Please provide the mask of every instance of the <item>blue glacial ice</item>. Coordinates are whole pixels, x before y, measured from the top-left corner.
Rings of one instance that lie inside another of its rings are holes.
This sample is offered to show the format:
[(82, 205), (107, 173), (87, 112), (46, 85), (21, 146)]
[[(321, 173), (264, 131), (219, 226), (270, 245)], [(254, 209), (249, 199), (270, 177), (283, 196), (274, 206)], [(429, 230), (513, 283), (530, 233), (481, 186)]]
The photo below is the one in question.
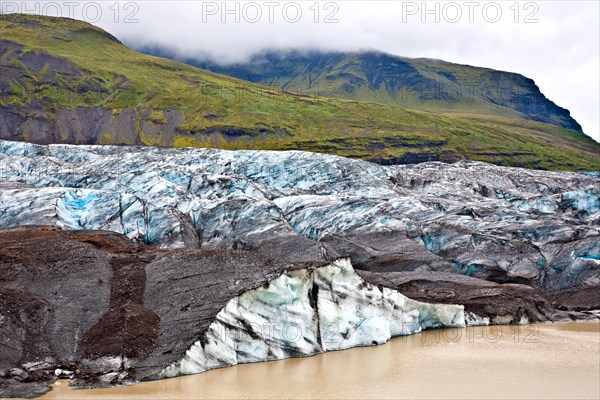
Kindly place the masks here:
[(364, 281), (354, 270), (349, 259), (341, 259), (311, 271), (304, 269), (286, 272), (262, 287), (248, 291), (230, 300), (217, 315), (215, 320), (197, 342), (188, 349), (183, 357), (160, 372), (155, 378), (160, 378), (199, 373), (211, 369), (245, 363), (317, 354), (321, 352), (386, 343), (391, 337), (416, 333), (426, 328), (439, 327), (462, 327), (466, 325), (463, 305), (429, 304), (412, 300), (389, 288), (380, 288)]

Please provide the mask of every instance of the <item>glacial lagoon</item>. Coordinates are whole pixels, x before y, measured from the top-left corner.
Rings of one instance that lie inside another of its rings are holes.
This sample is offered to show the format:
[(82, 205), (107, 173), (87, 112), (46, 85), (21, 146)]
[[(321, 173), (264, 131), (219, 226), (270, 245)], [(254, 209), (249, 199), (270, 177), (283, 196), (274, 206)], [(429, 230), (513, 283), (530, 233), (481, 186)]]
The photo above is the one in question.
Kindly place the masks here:
[(80, 399), (84, 400), (151, 399), (171, 400), (180, 399), (242, 399), (328, 398), (333, 399), (380, 398), (443, 399), (450, 398), (473, 399), (491, 398), (498, 399), (520, 398), (535, 399), (569, 398), (576, 399), (600, 399), (600, 323), (586, 322), (509, 326), (469, 327), (462, 329), (429, 330), (420, 334), (394, 338), (382, 346), (365, 347), (327, 353), (312, 357), (242, 365), (210, 371), (201, 374), (143, 383), (131, 386), (107, 389), (77, 390), (68, 386), (68, 381), (62, 380), (53, 385), (53, 390), (41, 399)]

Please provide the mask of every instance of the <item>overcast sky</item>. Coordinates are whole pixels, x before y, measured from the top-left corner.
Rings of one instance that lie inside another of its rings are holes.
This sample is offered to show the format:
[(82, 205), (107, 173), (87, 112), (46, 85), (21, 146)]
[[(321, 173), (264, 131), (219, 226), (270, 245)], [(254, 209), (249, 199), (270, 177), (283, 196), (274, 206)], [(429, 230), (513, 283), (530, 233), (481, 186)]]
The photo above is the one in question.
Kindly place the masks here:
[[(315, 8), (315, 0), (291, 2), (285, 1), (228, 2), (224, 8), (222, 1), (155, 1), (120, 2), (116, 8), (113, 1), (99, 2), (84, 9), (83, 2), (72, 8), (65, 3), (57, 2), (64, 17), (71, 11), (74, 18), (87, 20), (109, 31), (129, 46), (159, 45), (192, 57), (209, 57), (221, 62), (242, 61), (254, 53), (267, 49), (304, 48), (308, 49), (341, 50), (376, 49), (401, 56), (438, 58), (448, 61), (516, 72), (534, 79), (544, 94), (560, 106), (568, 108), (586, 133), (600, 142), (600, 4), (597, 0), (585, 1), (520, 1), (515, 8), (515, 1), (458, 1), (454, 2), (418, 1), (320, 1)], [(50, 6), (43, 13), (56, 14)], [(432, 13), (424, 14), (425, 8)]]

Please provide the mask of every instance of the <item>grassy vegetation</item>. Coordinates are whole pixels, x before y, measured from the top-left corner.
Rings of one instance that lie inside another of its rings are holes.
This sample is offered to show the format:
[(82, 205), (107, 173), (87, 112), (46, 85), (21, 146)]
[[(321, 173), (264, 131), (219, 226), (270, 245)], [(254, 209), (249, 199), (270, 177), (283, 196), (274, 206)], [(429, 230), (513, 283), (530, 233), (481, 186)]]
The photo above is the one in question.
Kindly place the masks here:
[[(125, 47), (105, 32), (86, 23), (67, 19), (3, 14), (0, 18), (0, 39), (14, 43), (0, 56), (0, 68), (4, 71), (0, 81), (5, 89), (0, 101), (0, 107), (30, 113), (37, 106), (35, 117), (53, 119), (59, 110), (98, 107), (111, 111), (112, 118), (116, 120), (128, 110), (135, 111), (137, 141), (149, 146), (214, 147), (229, 149), (299, 149), (367, 159), (397, 159), (410, 154), (427, 154), (434, 158), (447, 159), (467, 158), (500, 164), (552, 169), (577, 170), (598, 170), (599, 144), (577, 132), (551, 125), (504, 116), (429, 113), (374, 103), (331, 98), (302, 96), (216, 74), (174, 61), (141, 54)], [(96, 143), (124, 143), (116, 129), (100, 133)], [(32, 58), (45, 61), (41, 64), (30, 62)], [(61, 133), (62, 140), (70, 140)]]
[[(519, 74), (465, 65), (455, 64), (433, 59), (412, 59), (374, 51), (362, 52), (305, 52), (290, 51), (261, 53), (243, 64), (225, 65), (191, 59), (183, 59), (186, 63), (217, 72), (301, 94), (317, 93), (322, 96), (372, 102), (437, 113), (466, 113), (521, 118), (548, 123), (580, 131), (581, 127), (570, 115), (568, 111), (558, 106), (544, 96), (533, 81)], [(141, 49), (148, 54), (176, 57), (166, 49), (152, 47)]]

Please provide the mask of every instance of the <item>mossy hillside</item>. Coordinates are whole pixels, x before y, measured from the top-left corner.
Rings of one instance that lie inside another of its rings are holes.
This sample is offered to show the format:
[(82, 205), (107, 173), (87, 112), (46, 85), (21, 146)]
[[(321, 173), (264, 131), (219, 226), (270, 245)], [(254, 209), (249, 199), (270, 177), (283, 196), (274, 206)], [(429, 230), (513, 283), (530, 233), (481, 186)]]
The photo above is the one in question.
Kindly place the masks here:
[[(228, 75), (302, 94), (319, 94), (324, 96), (372, 102), (431, 112), (472, 113), (520, 118), (552, 124), (581, 132), (581, 127), (570, 115), (568, 111), (558, 106), (544, 96), (533, 80), (515, 73), (451, 63), (433, 59), (411, 59), (374, 51), (350, 53), (336, 52), (310, 52), (288, 51), (278, 53), (270, 52), (259, 54), (247, 62), (233, 65), (221, 65), (213, 62), (184, 59), (190, 64)], [(154, 47), (141, 49), (151, 54), (161, 54), (173, 57), (169, 51)]]

